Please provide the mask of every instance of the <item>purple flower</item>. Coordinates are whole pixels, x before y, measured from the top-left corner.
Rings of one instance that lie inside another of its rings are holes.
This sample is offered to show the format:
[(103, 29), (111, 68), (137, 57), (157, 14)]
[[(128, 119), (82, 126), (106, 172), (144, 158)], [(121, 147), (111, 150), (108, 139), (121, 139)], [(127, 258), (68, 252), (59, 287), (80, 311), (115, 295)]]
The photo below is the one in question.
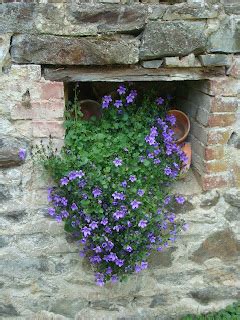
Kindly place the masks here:
[(161, 160), (159, 159), (154, 159), (153, 163), (154, 161), (154, 164), (160, 164), (161, 162)]
[(145, 228), (147, 225), (147, 221), (145, 220), (140, 220), (140, 223), (139, 221), (138, 225), (140, 228)]
[(135, 175), (130, 175), (129, 179), (131, 182), (135, 182), (137, 179)]
[(157, 248), (157, 251), (161, 252), (162, 250), (163, 252), (163, 248), (161, 246)]
[(154, 145), (156, 143), (155, 138), (154, 136), (149, 135), (145, 137), (145, 141), (150, 145)]
[(124, 217), (125, 216), (125, 212), (122, 210), (118, 210), (113, 214), (113, 218), (114, 216), (115, 220), (119, 220), (119, 219)]
[(177, 203), (179, 204), (183, 204), (185, 202), (185, 198), (182, 196), (176, 196), (175, 198)]
[(174, 126), (176, 122), (176, 117), (173, 115), (169, 115), (169, 113), (166, 117), (166, 121), (167, 121), (172, 125), (170, 126)]
[(151, 127), (150, 132), (150, 136), (154, 136), (154, 137), (158, 135), (158, 131), (157, 127)]
[(164, 203), (166, 205), (170, 203), (171, 199), (171, 197), (169, 196), (165, 198)]
[(141, 270), (141, 266), (137, 265), (135, 265), (135, 272), (137, 273), (141, 272), (142, 268)]
[(102, 250), (100, 246), (96, 246), (93, 250), (94, 251), (97, 253), (103, 252), (102, 251)]
[(133, 251), (132, 247), (128, 245), (127, 247), (126, 245), (125, 251), (129, 252), (129, 253)]
[(110, 96), (105, 96), (103, 97), (102, 106), (103, 110), (104, 108), (108, 108), (109, 107), (109, 103), (112, 102), (112, 97)]
[(162, 105), (164, 103), (164, 99), (161, 97), (160, 97), (157, 99), (156, 100), (157, 105)]
[(62, 218), (67, 218), (69, 215), (68, 211), (64, 210), (62, 210), (61, 213)]
[(112, 234), (112, 231), (110, 227), (106, 226), (104, 229), (105, 232), (109, 234)]
[(96, 221), (92, 221), (90, 225), (89, 223), (89, 227), (93, 230), (97, 228), (98, 228), (98, 223)]
[(124, 95), (126, 92), (126, 87), (122, 85), (120, 85), (118, 89), (117, 88), (117, 92), (120, 94), (118, 95)]
[(165, 175), (170, 176), (172, 172), (171, 168), (168, 166), (164, 169), (164, 171)]
[(68, 203), (68, 199), (67, 199), (64, 197), (62, 197), (61, 200), (62, 205), (66, 207)]
[(124, 260), (120, 259), (116, 259), (115, 264), (120, 267), (122, 267), (124, 263)]
[(76, 204), (74, 202), (71, 206), (71, 210), (73, 211), (78, 210), (78, 208)]
[(79, 188), (84, 188), (86, 184), (86, 181), (84, 180), (80, 180), (78, 183)]
[(99, 255), (95, 255), (91, 257), (89, 258), (91, 259), (89, 259), (91, 263), (96, 264), (101, 262), (102, 260), (100, 256)]
[(115, 160), (113, 162), (116, 167), (123, 165), (122, 164), (122, 160), (119, 158), (115, 158)]
[(120, 100), (116, 100), (114, 104), (115, 107), (118, 108), (122, 106), (123, 106), (122, 101)]
[(91, 235), (91, 229), (85, 226), (85, 228), (84, 226), (81, 230), (84, 236), (85, 237), (89, 237), (87, 236)]
[(60, 181), (60, 183), (63, 187), (63, 185), (67, 185), (69, 181), (67, 177), (63, 177)]
[(112, 196), (114, 199), (115, 200), (125, 200), (125, 196), (123, 192), (119, 192), (115, 191), (112, 195)]
[(141, 203), (141, 202), (136, 200), (135, 198), (132, 202), (131, 200), (131, 203), (132, 209), (137, 209)]
[(137, 192), (138, 195), (142, 197), (144, 195), (145, 191), (143, 189), (139, 189)]
[(127, 187), (127, 181), (126, 180), (122, 182), (121, 181), (121, 186), (125, 188)]
[(102, 194), (102, 190), (101, 189), (97, 187), (98, 188), (93, 189), (92, 194), (94, 195), (94, 199), (95, 198), (101, 195)]
[(106, 272), (107, 276), (108, 275), (112, 273), (112, 269), (109, 265), (109, 267), (107, 267)]
[(141, 269), (143, 270), (148, 268), (148, 262), (143, 262), (145, 261), (141, 262)]
[(100, 223), (105, 226), (108, 224), (108, 219), (107, 218), (103, 218)]
[(113, 227), (113, 231), (114, 230), (118, 232), (120, 231), (121, 227), (118, 225), (117, 225)]
[(118, 280), (118, 279), (117, 275), (112, 275), (111, 280), (112, 283), (116, 283)]
[(69, 180), (73, 180), (77, 178), (78, 176), (77, 171), (72, 171), (68, 174)]
[(48, 208), (48, 211), (49, 215), (54, 216), (56, 213), (55, 209), (53, 208)]
[(20, 150), (19, 148), (18, 156), (20, 160), (24, 161), (26, 157), (26, 150), (21, 148)]
[(184, 224), (182, 227), (183, 230), (186, 231), (189, 229), (189, 225), (188, 224)]

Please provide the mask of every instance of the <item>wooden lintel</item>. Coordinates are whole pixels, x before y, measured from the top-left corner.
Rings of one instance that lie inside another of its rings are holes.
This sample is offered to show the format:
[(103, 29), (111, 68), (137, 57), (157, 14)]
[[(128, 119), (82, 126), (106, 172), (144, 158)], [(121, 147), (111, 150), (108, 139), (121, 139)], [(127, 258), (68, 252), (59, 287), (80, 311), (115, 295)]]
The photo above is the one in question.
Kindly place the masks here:
[(173, 81), (196, 80), (204, 80), (219, 76), (225, 75), (225, 71), (224, 67), (206, 68), (168, 68), (148, 69), (138, 66), (132, 67), (61, 67), (57, 68), (51, 67), (44, 67), (44, 75), (45, 79), (53, 81), (71, 82), (86, 81), (98, 81), (113, 82), (136, 81)]

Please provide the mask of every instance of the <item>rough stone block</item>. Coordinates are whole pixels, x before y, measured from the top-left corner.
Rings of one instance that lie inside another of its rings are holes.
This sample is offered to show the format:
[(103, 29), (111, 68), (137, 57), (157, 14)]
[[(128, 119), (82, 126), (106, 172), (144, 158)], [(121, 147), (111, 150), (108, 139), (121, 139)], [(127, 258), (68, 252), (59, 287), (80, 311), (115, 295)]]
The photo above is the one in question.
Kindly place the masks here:
[(206, 37), (204, 33), (205, 27), (205, 22), (181, 21), (149, 21), (144, 31), (141, 45), (140, 50), (140, 56), (141, 60), (154, 59), (169, 56), (184, 56), (190, 53), (201, 53), (205, 51), (206, 45)]
[(37, 36), (24, 34), (26, 35), (17, 35), (13, 37), (11, 52), (12, 61), (18, 63), (50, 64), (61, 65), (97, 65), (120, 64), (134, 64), (138, 62), (139, 50), (139, 40), (138, 40), (132, 36), (117, 36), (117, 35), (106, 37), (84, 37), (80, 38), (72, 37), (61, 37), (49, 35), (42, 35)]
[(209, 83), (208, 92), (209, 94), (223, 96), (237, 96), (240, 92), (240, 80), (235, 79), (228, 77), (223, 77), (225, 78), (213, 79), (208, 82)]
[(32, 121), (33, 133), (33, 137), (37, 138), (48, 137), (51, 135), (54, 138), (64, 138), (64, 135), (65, 131), (63, 125), (63, 121), (34, 121), (36, 120)]
[(204, 107), (199, 107), (197, 111), (196, 118), (197, 121), (204, 126), (207, 126), (209, 121), (209, 111), (203, 108)]
[(236, 120), (236, 117), (234, 113), (216, 113), (214, 114), (210, 114), (208, 122), (209, 127), (225, 127), (233, 125)]
[(207, 209), (212, 207), (216, 205), (218, 202), (220, 198), (220, 195), (218, 191), (216, 190), (213, 190), (206, 192), (202, 194), (200, 201), (201, 201), (200, 206), (202, 208), (207, 208)]
[(178, 4), (170, 6), (169, 6), (166, 12), (163, 17), (164, 20), (182, 20), (180, 19), (186, 20), (191, 19), (189, 20), (216, 18), (219, 14), (221, 11), (221, 6), (217, 5), (213, 6), (212, 10), (206, 5), (201, 3), (193, 5), (186, 3), (180, 3), (182, 4)]
[(50, 3), (49, 2), (45, 3), (20, 3), (2, 4), (0, 8), (0, 33), (12, 32), (13, 33), (28, 33), (30, 29), (32, 34), (46, 34), (78, 36), (96, 35), (100, 33), (117, 32), (128, 32), (141, 30), (144, 27), (147, 14), (147, 7), (131, 4), (132, 6), (108, 3), (86, 3), (74, 1), (67, 1), (63, 5), (57, 1)]
[(27, 81), (40, 81), (41, 77), (41, 66), (39, 65), (22, 65), (12, 64), (10, 71), (10, 76), (11, 76), (13, 80), (15, 80), (20, 81), (18, 80)]
[(148, 61), (142, 61), (141, 64), (144, 68), (154, 69), (158, 68), (163, 64), (163, 60), (152, 60)]
[(231, 65), (231, 58), (229, 55), (223, 54), (208, 54), (204, 55), (199, 55), (198, 58), (200, 61), (202, 66), (206, 67), (223, 66), (227, 66)]
[(235, 207), (236, 207), (240, 208), (240, 190), (236, 188), (230, 188), (232, 189), (228, 189), (224, 194), (224, 198), (226, 202), (227, 202), (231, 205)]
[(194, 54), (191, 54), (187, 56), (180, 58), (182, 57), (168, 57), (164, 58), (164, 65), (167, 67), (182, 67), (186, 68), (191, 67), (201, 67), (201, 66), (200, 62), (196, 59)]
[(228, 16), (224, 19), (226, 20), (221, 21), (220, 25), (216, 32), (212, 33), (209, 38), (208, 45), (208, 52), (234, 53), (236, 53), (240, 52), (240, 18), (236, 18), (236, 16)]
[(198, 250), (196, 250), (192, 256), (192, 260), (198, 263), (202, 263), (208, 259), (216, 257), (225, 261), (229, 261), (236, 259), (238, 255), (239, 245), (235, 235), (230, 229), (225, 229), (220, 231), (214, 232), (205, 239)]
[(23, 161), (20, 159), (18, 154), (20, 149), (26, 149), (27, 147), (27, 143), (25, 140), (21, 139), (14, 138), (6, 136), (7, 137), (2, 136), (0, 139), (0, 167), (9, 167), (14, 166), (21, 165)]
[(0, 34), (0, 73), (2, 72), (2, 68), (7, 65), (9, 65), (11, 60), (10, 57), (9, 53), (10, 45), (11, 38), (12, 34)]

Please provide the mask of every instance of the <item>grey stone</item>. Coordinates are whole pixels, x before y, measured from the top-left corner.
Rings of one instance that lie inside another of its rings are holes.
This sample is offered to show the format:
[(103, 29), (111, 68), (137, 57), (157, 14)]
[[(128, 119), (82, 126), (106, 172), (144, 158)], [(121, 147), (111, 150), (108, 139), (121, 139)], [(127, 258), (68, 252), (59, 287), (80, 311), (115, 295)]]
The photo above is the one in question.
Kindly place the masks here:
[(176, 20), (185, 19), (183, 20), (190, 19), (203, 19), (216, 18), (219, 14), (221, 11), (221, 6), (217, 5), (216, 5), (212, 8), (206, 5), (199, 4), (191, 5), (187, 3), (180, 3), (182, 4), (178, 4), (171, 6), (169, 6), (166, 12), (163, 17), (164, 20)]
[(207, 260), (215, 257), (223, 260), (224, 261), (230, 261), (236, 259), (238, 255), (240, 247), (234, 233), (229, 229), (223, 229), (225, 230), (215, 232), (209, 236), (193, 254), (191, 258), (194, 261), (200, 264)]
[(154, 308), (160, 306), (164, 306), (166, 304), (167, 300), (166, 296), (162, 294), (158, 295), (153, 296), (153, 299), (149, 307), (152, 308)]
[(168, 8), (168, 6), (164, 4), (158, 4), (156, 5), (149, 5), (148, 8), (148, 19), (151, 20), (157, 20), (162, 18), (164, 13), (165, 13), (167, 8)]
[(216, 205), (218, 202), (220, 198), (220, 195), (218, 191), (216, 190), (210, 190), (212, 191), (205, 192), (201, 197), (201, 202), (200, 207), (205, 208), (209, 208)]
[(199, 55), (198, 58), (203, 66), (209, 67), (216, 66), (229, 66), (231, 63), (230, 57), (228, 55), (224, 54), (207, 54), (205, 55)]
[[(10, 220), (16, 221), (20, 221), (26, 214), (27, 216), (27, 211), (25, 210), (15, 210), (13, 211), (7, 211), (2, 214), (5, 217)], [(0, 198), (1, 200), (1, 195)], [(1, 189), (1, 185), (0, 187)]]
[(138, 62), (139, 50), (139, 40), (138, 40), (132, 36), (125, 36), (93, 37), (85, 37), (79, 38), (63, 37), (48, 35), (38, 36), (25, 34), (23, 35), (18, 35), (13, 37), (11, 52), (12, 61), (16, 63), (54, 64), (67, 65), (97, 65), (120, 64), (134, 64)]
[(10, 63), (10, 57), (9, 53), (11, 37), (13, 35), (9, 34), (0, 34), (0, 71), (1, 73), (1, 68), (8, 66)]
[(80, 311), (89, 305), (88, 301), (84, 299), (78, 299), (69, 297), (67, 298), (62, 297), (61, 299), (60, 296), (52, 306), (51, 306), (49, 311), (68, 317), (74, 318), (75, 315)]
[(8, 237), (6, 236), (0, 236), (0, 248), (7, 246), (9, 242), (8, 239)]
[(15, 308), (12, 304), (6, 304), (0, 303), (0, 316), (6, 317), (10, 317), (19, 316), (19, 314)]
[(195, 205), (192, 203), (190, 198), (186, 198), (184, 203), (182, 204), (178, 204), (175, 200), (171, 203), (174, 213), (179, 214), (187, 213), (188, 212), (195, 209)]
[(142, 61), (141, 65), (145, 68), (154, 69), (158, 68), (162, 65), (163, 61), (164, 60), (151, 60), (149, 61)]
[(150, 269), (153, 268), (165, 267), (169, 267), (171, 266), (173, 261), (173, 257), (172, 255), (176, 248), (168, 248), (170, 249), (166, 249), (166, 251), (160, 252), (152, 252), (148, 260)]
[(231, 17), (227, 17), (224, 21), (221, 21), (219, 29), (215, 32), (210, 35), (208, 43), (208, 52), (234, 53), (240, 52), (240, 18), (237, 18), (233, 16), (229, 16)]
[(232, 206), (230, 207), (226, 210), (225, 217), (229, 222), (234, 221), (240, 221), (240, 209), (236, 207), (232, 207)]
[(150, 21), (147, 25), (144, 31), (141, 45), (140, 50), (140, 58), (143, 60), (154, 59), (163, 57), (168, 56), (184, 56), (190, 53), (194, 53), (198, 54), (203, 53), (206, 47), (207, 42), (206, 37), (204, 33), (205, 25), (207, 25), (203, 22), (189, 21)]
[(110, 5), (104, 4), (105, 5), (97, 4), (91, 5), (81, 4), (77, 5), (73, 1), (71, 5), (68, 9), (69, 11), (69, 16), (67, 13), (67, 19), (77, 30), (87, 26), (90, 31), (92, 26), (96, 26), (97, 33), (112, 32), (135, 32), (143, 29), (145, 22), (147, 12), (147, 8), (143, 6), (135, 5), (127, 6), (119, 5), (117, 6), (109, 4)]
[(240, 208), (240, 190), (236, 188), (232, 188), (228, 190), (224, 193), (224, 198), (226, 202), (227, 202), (231, 205), (235, 207), (236, 207)]
[(235, 3), (233, 2), (228, 4), (228, 3), (229, 2), (225, 1), (226, 4), (224, 6), (225, 13), (229, 15), (231, 14), (240, 15), (240, 5), (239, 0), (232, 0), (236, 2)]
[(198, 59), (196, 59), (194, 54), (192, 53), (187, 56), (183, 57), (168, 57), (164, 58), (164, 66), (169, 67), (182, 67), (186, 68), (193, 67), (201, 67), (201, 65)]
[(228, 145), (234, 146), (236, 149), (240, 149), (240, 136), (237, 132), (233, 132), (231, 135), (231, 136), (228, 142)]
[(27, 148), (27, 144), (25, 140), (17, 138), (9, 137), (1, 137), (0, 140), (0, 167), (8, 167), (20, 165), (23, 161), (19, 158), (18, 153), (21, 148), (25, 149)]
[(20, 33), (43, 34), (66, 35), (72, 36), (83, 35), (96, 35), (100, 33), (115, 32), (138, 32), (144, 27), (147, 14), (147, 7), (136, 5), (126, 6), (122, 5), (89, 3), (81, 3), (77, 4), (76, 1), (71, 2), (59, 5), (51, 3), (46, 4), (42, 3), (38, 4), (30, 3), (14, 3), (2, 4), (0, 8), (0, 33)]
[(12, 197), (8, 187), (6, 185), (2, 184), (0, 184), (0, 203), (4, 201), (6, 201), (10, 199), (12, 198), (10, 197)]
[(190, 296), (200, 303), (204, 305), (217, 300), (222, 300), (226, 299), (226, 297), (229, 299), (239, 299), (240, 295), (240, 294), (236, 288), (232, 287), (215, 287), (211, 286), (204, 288), (195, 290), (190, 292)]

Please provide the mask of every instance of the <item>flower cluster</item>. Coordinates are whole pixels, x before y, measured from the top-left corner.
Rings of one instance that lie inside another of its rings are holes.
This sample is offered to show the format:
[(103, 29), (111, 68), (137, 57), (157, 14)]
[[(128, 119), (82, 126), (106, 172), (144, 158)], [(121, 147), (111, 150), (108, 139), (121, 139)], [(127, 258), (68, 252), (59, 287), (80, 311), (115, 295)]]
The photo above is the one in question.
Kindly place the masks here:
[[(80, 254), (86, 257), (96, 270), (95, 276), (97, 285), (102, 286), (108, 281), (116, 282), (123, 279), (130, 273), (139, 272), (148, 268), (148, 257), (152, 250), (162, 251), (175, 242), (178, 232), (188, 226), (177, 220), (174, 211), (175, 204), (183, 205), (185, 199), (181, 196), (174, 196), (169, 194), (169, 183), (177, 178), (187, 159), (179, 146), (174, 143), (174, 133), (172, 129), (176, 119), (172, 116), (161, 114), (161, 107), (165, 99), (154, 99), (152, 105), (145, 105), (137, 100), (138, 95), (136, 90), (120, 85), (117, 90), (118, 97), (104, 96), (102, 102), (103, 115), (100, 123), (97, 127), (93, 122), (82, 121), (75, 127), (71, 122), (67, 128), (66, 145), (66, 152), (60, 157), (51, 158), (51, 167), (56, 183), (55, 188), (50, 188), (48, 198), (50, 203), (49, 214), (59, 222), (64, 221), (66, 231), (71, 232), (79, 242), (82, 248)], [(90, 136), (82, 134), (90, 131), (94, 133)], [(60, 166), (64, 175), (59, 175)]]

